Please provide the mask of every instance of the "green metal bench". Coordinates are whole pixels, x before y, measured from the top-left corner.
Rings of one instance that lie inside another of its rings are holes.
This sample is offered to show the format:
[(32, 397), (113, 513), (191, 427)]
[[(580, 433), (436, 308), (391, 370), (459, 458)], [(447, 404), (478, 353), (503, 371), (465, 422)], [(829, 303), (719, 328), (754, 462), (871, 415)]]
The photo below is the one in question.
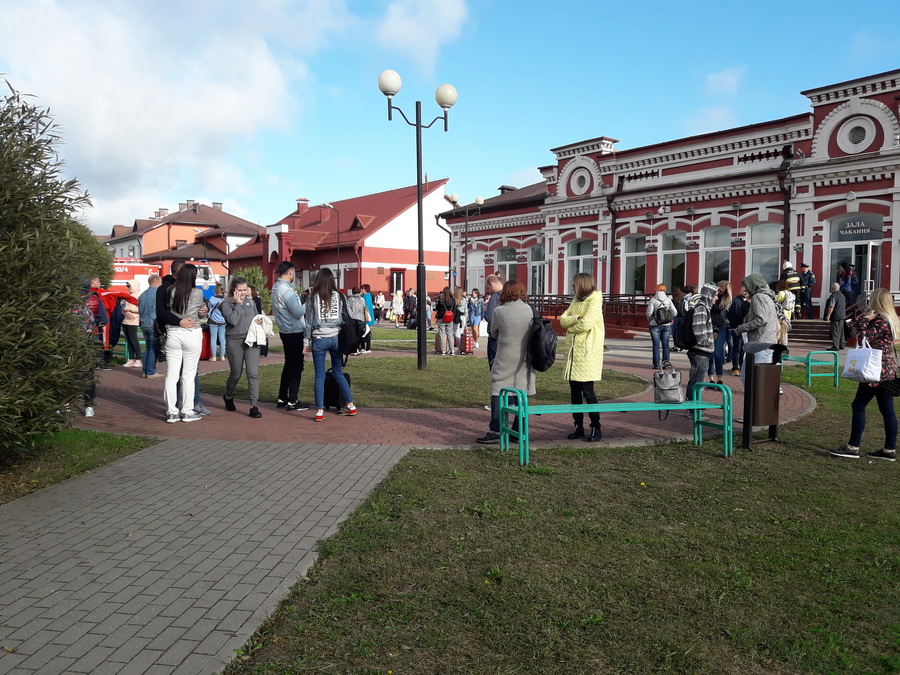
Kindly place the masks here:
[[(527, 465), (530, 461), (529, 434), (529, 416), (535, 415), (557, 414), (579, 412), (583, 413), (598, 412), (602, 413), (644, 411), (693, 411), (693, 441), (696, 446), (702, 444), (703, 426), (723, 430), (723, 457), (730, 457), (733, 453), (733, 442), (732, 391), (725, 385), (710, 383), (696, 383), (692, 391), (690, 399), (678, 404), (666, 403), (623, 401), (610, 401), (587, 404), (529, 405), (527, 394), (522, 389), (508, 388), (501, 389), (499, 400), (500, 426), (500, 451), (509, 451), (511, 438), (518, 442), (520, 465)], [(723, 420), (722, 424), (702, 420), (703, 410), (723, 410)], [(721, 402), (703, 401), (702, 396), (705, 388), (721, 392)], [(515, 415), (518, 421), (518, 431), (510, 427), (508, 415)]]
[[(806, 385), (810, 386), (812, 377), (833, 377), (834, 388), (839, 387), (840, 378), (839, 367), (839, 357), (836, 351), (825, 350), (819, 351), (811, 351), (805, 356), (794, 356), (787, 354), (782, 354), (781, 359), (782, 364), (786, 361), (792, 361), (806, 364)], [(813, 366), (830, 366), (831, 370), (827, 372), (813, 372)], [(828, 359), (821, 358), (816, 358), (816, 355), (827, 355)]]

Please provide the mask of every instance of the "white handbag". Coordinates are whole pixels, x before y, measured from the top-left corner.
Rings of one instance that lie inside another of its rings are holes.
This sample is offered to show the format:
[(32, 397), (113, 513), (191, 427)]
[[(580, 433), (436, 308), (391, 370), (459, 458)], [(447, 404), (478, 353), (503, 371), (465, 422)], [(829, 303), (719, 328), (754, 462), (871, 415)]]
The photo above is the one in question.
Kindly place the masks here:
[(878, 383), (881, 379), (883, 350), (871, 348), (867, 339), (863, 337), (860, 342), (860, 347), (848, 350), (845, 364), (842, 374), (842, 378), (863, 383)]

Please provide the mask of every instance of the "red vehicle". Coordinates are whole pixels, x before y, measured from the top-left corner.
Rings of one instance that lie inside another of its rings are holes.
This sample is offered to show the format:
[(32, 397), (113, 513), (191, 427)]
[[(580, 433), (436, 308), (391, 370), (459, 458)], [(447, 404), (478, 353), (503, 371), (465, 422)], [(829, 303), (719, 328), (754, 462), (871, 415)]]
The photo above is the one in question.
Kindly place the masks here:
[(113, 275), (111, 281), (111, 287), (119, 286), (124, 287), (127, 282), (131, 282), (133, 292), (136, 296), (149, 287), (148, 280), (150, 276), (155, 275), (162, 276), (161, 265), (147, 264), (139, 259), (127, 258), (115, 258), (113, 262)]

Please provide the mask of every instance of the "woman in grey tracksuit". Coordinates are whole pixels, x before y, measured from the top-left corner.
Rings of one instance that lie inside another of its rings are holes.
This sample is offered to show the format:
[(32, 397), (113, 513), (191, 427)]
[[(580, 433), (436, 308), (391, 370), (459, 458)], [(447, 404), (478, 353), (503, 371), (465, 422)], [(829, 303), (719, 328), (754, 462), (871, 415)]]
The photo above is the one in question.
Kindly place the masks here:
[(227, 380), (224, 400), (226, 409), (230, 411), (236, 410), (233, 398), (233, 392), (242, 375), (246, 365), (250, 403), (249, 417), (258, 418), (262, 416), (258, 409), (259, 387), (259, 344), (248, 345), (245, 341), (252, 322), (259, 319), (260, 315), (251, 295), (250, 289), (245, 278), (237, 276), (232, 279), (228, 296), (222, 302), (219, 307), (226, 322), (226, 354), (230, 367), (230, 374)]

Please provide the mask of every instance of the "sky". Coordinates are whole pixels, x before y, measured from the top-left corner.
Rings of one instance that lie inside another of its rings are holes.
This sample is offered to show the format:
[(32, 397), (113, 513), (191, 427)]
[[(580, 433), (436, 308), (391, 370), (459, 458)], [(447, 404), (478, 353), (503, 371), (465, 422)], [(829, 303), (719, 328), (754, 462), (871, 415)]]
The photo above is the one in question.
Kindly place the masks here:
[(423, 132), (424, 171), (432, 178), (449, 178), (447, 193), (458, 193), (462, 204), (497, 195), (499, 185), (525, 186), (542, 180), (537, 167), (556, 162), (550, 149), (603, 135), (618, 139), (618, 150), (809, 112), (809, 101), (801, 91), (900, 68), (900, 6), (896, 0), (862, 0), (851, 5), (833, 0), (680, 1), (534, 0), (31, 0), (0, 0), (0, 77), (50, 110), (65, 140), (59, 149), (67, 172), (88, 192), (94, 205), (79, 215), (99, 235), (190, 199), (205, 203), (222, 202), (224, 210), (265, 226), (291, 213), (300, 197), (315, 205), (416, 183), (415, 130), (398, 115), (388, 122), (386, 100), (377, 87), (378, 74), (387, 69), (398, 71), (404, 84), (394, 101), (411, 119), (420, 100), (426, 124), (442, 112), (433, 99), (436, 87), (449, 82), (459, 91), (458, 103), (449, 111), (449, 132), (438, 122)]

